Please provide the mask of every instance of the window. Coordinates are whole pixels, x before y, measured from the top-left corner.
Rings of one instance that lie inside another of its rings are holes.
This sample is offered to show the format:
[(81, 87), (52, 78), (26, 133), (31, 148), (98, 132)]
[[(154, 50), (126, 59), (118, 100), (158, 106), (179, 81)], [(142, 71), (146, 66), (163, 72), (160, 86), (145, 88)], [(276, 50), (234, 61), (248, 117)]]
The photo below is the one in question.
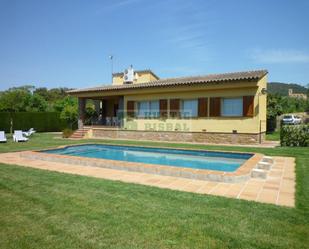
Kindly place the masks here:
[(150, 116), (153, 117), (158, 117), (159, 115), (159, 101), (150, 101)]
[(221, 112), (221, 116), (242, 116), (243, 114), (243, 99), (241, 98), (222, 98), (222, 105)]
[(196, 99), (192, 100), (184, 100), (182, 101), (181, 112), (181, 116), (185, 118), (192, 117), (197, 117), (198, 111), (198, 100)]
[(139, 102), (138, 103), (138, 117), (143, 118), (158, 117), (159, 115), (159, 101), (141, 101)]

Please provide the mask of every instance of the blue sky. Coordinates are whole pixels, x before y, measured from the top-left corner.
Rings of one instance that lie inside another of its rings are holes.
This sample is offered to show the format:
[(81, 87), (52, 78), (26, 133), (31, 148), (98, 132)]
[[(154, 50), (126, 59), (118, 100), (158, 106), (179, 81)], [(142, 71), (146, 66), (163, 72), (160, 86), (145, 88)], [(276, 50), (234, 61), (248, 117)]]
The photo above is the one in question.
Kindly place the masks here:
[(32, 84), (36, 86), (55, 87), (63, 86), (75, 88), (108, 84), (111, 80), (110, 54), (114, 54), (114, 71), (122, 71), (131, 64), (137, 69), (151, 69), (162, 78), (258, 69), (269, 69), (269, 81), (294, 82), (305, 85), (309, 84), (309, 1), (275, 0), (151, 0), (116, 0), (112, 1), (98, 0), (26, 0), (0, 0), (0, 90), (19, 85)]

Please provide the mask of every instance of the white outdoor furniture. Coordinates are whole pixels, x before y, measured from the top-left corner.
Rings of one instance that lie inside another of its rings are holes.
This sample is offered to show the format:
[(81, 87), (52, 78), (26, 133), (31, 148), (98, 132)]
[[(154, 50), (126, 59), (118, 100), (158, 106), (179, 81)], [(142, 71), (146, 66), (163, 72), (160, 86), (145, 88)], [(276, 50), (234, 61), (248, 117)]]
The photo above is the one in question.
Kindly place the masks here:
[(4, 131), (0, 131), (0, 142), (7, 142), (6, 135), (5, 137), (5, 132)]
[(16, 130), (14, 131), (13, 140), (15, 142), (23, 142), (28, 141), (28, 138), (27, 138), (23, 136), (23, 132), (20, 130)]
[(32, 128), (31, 128), (27, 131), (23, 132), (23, 136), (24, 134), (27, 138), (28, 137), (35, 133), (36, 131)]

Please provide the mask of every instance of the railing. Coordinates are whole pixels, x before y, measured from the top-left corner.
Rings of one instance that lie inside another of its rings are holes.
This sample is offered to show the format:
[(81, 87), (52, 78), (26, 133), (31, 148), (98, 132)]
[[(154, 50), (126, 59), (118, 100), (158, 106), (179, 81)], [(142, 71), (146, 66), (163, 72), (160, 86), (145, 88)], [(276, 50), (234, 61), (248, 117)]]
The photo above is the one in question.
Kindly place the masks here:
[(122, 120), (117, 117), (93, 117), (85, 120), (84, 125), (101, 125), (115, 127), (120, 127), (122, 123)]

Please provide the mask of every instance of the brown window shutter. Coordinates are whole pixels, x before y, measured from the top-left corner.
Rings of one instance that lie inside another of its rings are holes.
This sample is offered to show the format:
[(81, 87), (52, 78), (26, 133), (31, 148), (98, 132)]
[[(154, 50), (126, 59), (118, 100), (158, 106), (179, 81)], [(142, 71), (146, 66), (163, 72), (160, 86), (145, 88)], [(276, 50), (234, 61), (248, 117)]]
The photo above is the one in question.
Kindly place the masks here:
[(135, 111), (134, 109), (135, 103), (134, 101), (127, 101), (127, 116), (130, 117), (134, 117)]
[(221, 98), (219, 97), (214, 97), (210, 98), (210, 116), (213, 117), (219, 117), (221, 114)]
[(180, 113), (180, 100), (178, 99), (171, 99), (170, 102), (170, 116), (173, 117), (178, 117)]
[(208, 111), (207, 112), (208, 107), (207, 109), (208, 105), (208, 99), (206, 98), (199, 98), (198, 101), (198, 117), (207, 117)]
[(167, 108), (168, 110), (167, 101), (166, 99), (161, 99), (159, 100), (160, 116), (162, 118), (166, 118), (167, 116)]
[(253, 117), (254, 115), (254, 96), (243, 96), (243, 116), (248, 117)]

